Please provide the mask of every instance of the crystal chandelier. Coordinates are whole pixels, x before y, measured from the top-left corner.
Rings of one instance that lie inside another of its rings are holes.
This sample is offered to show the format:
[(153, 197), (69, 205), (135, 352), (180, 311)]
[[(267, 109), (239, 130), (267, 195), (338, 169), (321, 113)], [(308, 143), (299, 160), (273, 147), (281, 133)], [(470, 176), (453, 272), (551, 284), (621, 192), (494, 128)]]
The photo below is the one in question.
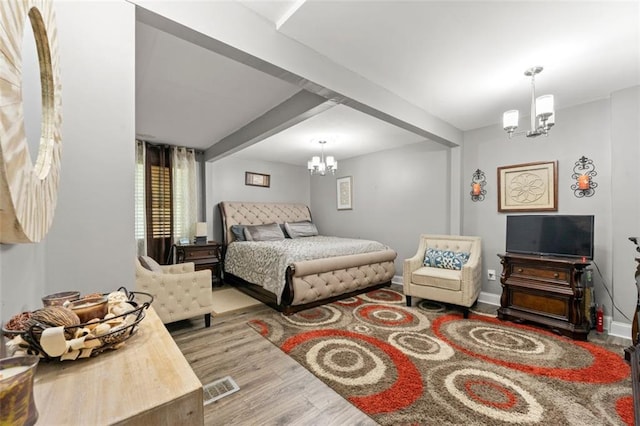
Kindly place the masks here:
[(324, 146), (327, 142), (323, 140), (320, 140), (319, 143), (321, 146), (321, 156), (313, 156), (310, 161), (307, 162), (307, 166), (309, 171), (311, 175), (318, 174), (324, 176), (329, 170), (334, 176), (337, 169), (337, 162), (333, 156), (327, 156), (325, 160), (324, 150)]
[[(531, 77), (531, 112), (530, 116), (531, 124), (531, 129), (525, 133), (527, 137), (536, 137), (542, 135), (548, 136), (548, 130), (555, 124), (554, 103), (554, 99), (553, 95), (545, 95), (535, 98), (535, 75), (542, 71), (544, 67), (536, 66), (525, 71), (525, 75)], [(503, 129), (508, 132), (510, 139), (519, 125), (519, 110), (510, 110), (503, 113)], [(515, 133), (517, 135), (524, 133), (524, 131)]]

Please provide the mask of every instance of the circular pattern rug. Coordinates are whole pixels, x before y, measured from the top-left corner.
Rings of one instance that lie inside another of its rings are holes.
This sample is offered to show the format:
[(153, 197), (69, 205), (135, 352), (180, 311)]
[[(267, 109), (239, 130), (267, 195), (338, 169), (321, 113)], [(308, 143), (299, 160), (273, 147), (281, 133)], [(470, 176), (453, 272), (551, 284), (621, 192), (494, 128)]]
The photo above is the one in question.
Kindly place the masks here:
[(382, 289), (287, 316), (275, 312), (249, 322), (252, 327), (341, 395), (382, 425), (414, 424), (469, 425), (557, 425), (634, 424), (629, 365), (624, 362), (622, 348), (601, 346), (594, 343), (575, 341), (538, 328), (501, 321), (489, 316), (472, 314), (464, 320), (461, 313), (434, 302), (420, 301), (416, 307), (406, 307), (404, 295), (391, 289)]

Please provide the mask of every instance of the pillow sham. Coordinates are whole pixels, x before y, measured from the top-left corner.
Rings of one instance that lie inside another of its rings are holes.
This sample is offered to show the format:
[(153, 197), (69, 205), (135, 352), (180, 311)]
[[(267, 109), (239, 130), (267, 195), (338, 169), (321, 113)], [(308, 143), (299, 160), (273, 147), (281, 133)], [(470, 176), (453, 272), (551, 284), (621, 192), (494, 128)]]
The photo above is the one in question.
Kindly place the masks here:
[(301, 221), (299, 222), (285, 222), (284, 226), (288, 235), (292, 238), (306, 237), (310, 236), (314, 236), (318, 235), (318, 231), (316, 227), (312, 222), (308, 221)]
[(282, 240), (285, 238), (283, 233), (280, 227), (276, 222), (271, 224), (259, 225), (249, 225), (245, 227), (244, 232), (245, 237), (247, 241), (273, 241)]
[(237, 241), (246, 241), (245, 235), (244, 232), (245, 226), (243, 225), (232, 225), (231, 227), (231, 231), (234, 236), (236, 242)]
[(138, 256), (138, 259), (141, 264), (144, 268), (157, 273), (163, 273), (163, 271), (160, 265), (152, 258), (148, 256)]
[(458, 252), (428, 248), (425, 253), (425, 258), (423, 264), (425, 266), (455, 270), (461, 270), (462, 266), (470, 259), (470, 253), (462, 252)]

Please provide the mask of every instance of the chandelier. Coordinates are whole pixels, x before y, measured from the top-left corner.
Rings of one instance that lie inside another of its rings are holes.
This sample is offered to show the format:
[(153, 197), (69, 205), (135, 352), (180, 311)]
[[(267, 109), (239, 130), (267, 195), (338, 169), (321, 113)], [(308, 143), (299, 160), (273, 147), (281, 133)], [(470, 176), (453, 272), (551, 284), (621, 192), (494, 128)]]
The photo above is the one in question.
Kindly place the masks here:
[(321, 156), (313, 156), (310, 161), (307, 162), (307, 166), (309, 171), (311, 175), (318, 174), (324, 176), (329, 170), (334, 176), (337, 169), (337, 162), (333, 156), (327, 156), (325, 160), (324, 150), (324, 146), (327, 142), (323, 140), (320, 140), (319, 143), (321, 146)]
[[(544, 67), (536, 66), (525, 71), (525, 76), (531, 76), (531, 115), (530, 113), (531, 129), (525, 133), (527, 137), (536, 137), (542, 135), (547, 136), (549, 129), (555, 124), (554, 103), (554, 99), (553, 95), (545, 95), (535, 98), (535, 75), (542, 71)], [(510, 139), (518, 127), (519, 115), (519, 110), (510, 110), (503, 113), (503, 129), (508, 132)], [(523, 131), (514, 134), (518, 135), (524, 133)]]

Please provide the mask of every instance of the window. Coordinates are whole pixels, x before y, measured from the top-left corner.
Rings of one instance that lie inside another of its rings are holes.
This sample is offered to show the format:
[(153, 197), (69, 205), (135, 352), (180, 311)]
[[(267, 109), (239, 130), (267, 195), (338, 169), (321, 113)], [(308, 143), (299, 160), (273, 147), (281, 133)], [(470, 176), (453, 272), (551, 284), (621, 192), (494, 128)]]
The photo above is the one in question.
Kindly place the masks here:
[(135, 211), (135, 236), (139, 255), (148, 255), (160, 263), (171, 263), (171, 247), (179, 238), (192, 238), (196, 219), (196, 166), (194, 149), (155, 145), (136, 140)]

